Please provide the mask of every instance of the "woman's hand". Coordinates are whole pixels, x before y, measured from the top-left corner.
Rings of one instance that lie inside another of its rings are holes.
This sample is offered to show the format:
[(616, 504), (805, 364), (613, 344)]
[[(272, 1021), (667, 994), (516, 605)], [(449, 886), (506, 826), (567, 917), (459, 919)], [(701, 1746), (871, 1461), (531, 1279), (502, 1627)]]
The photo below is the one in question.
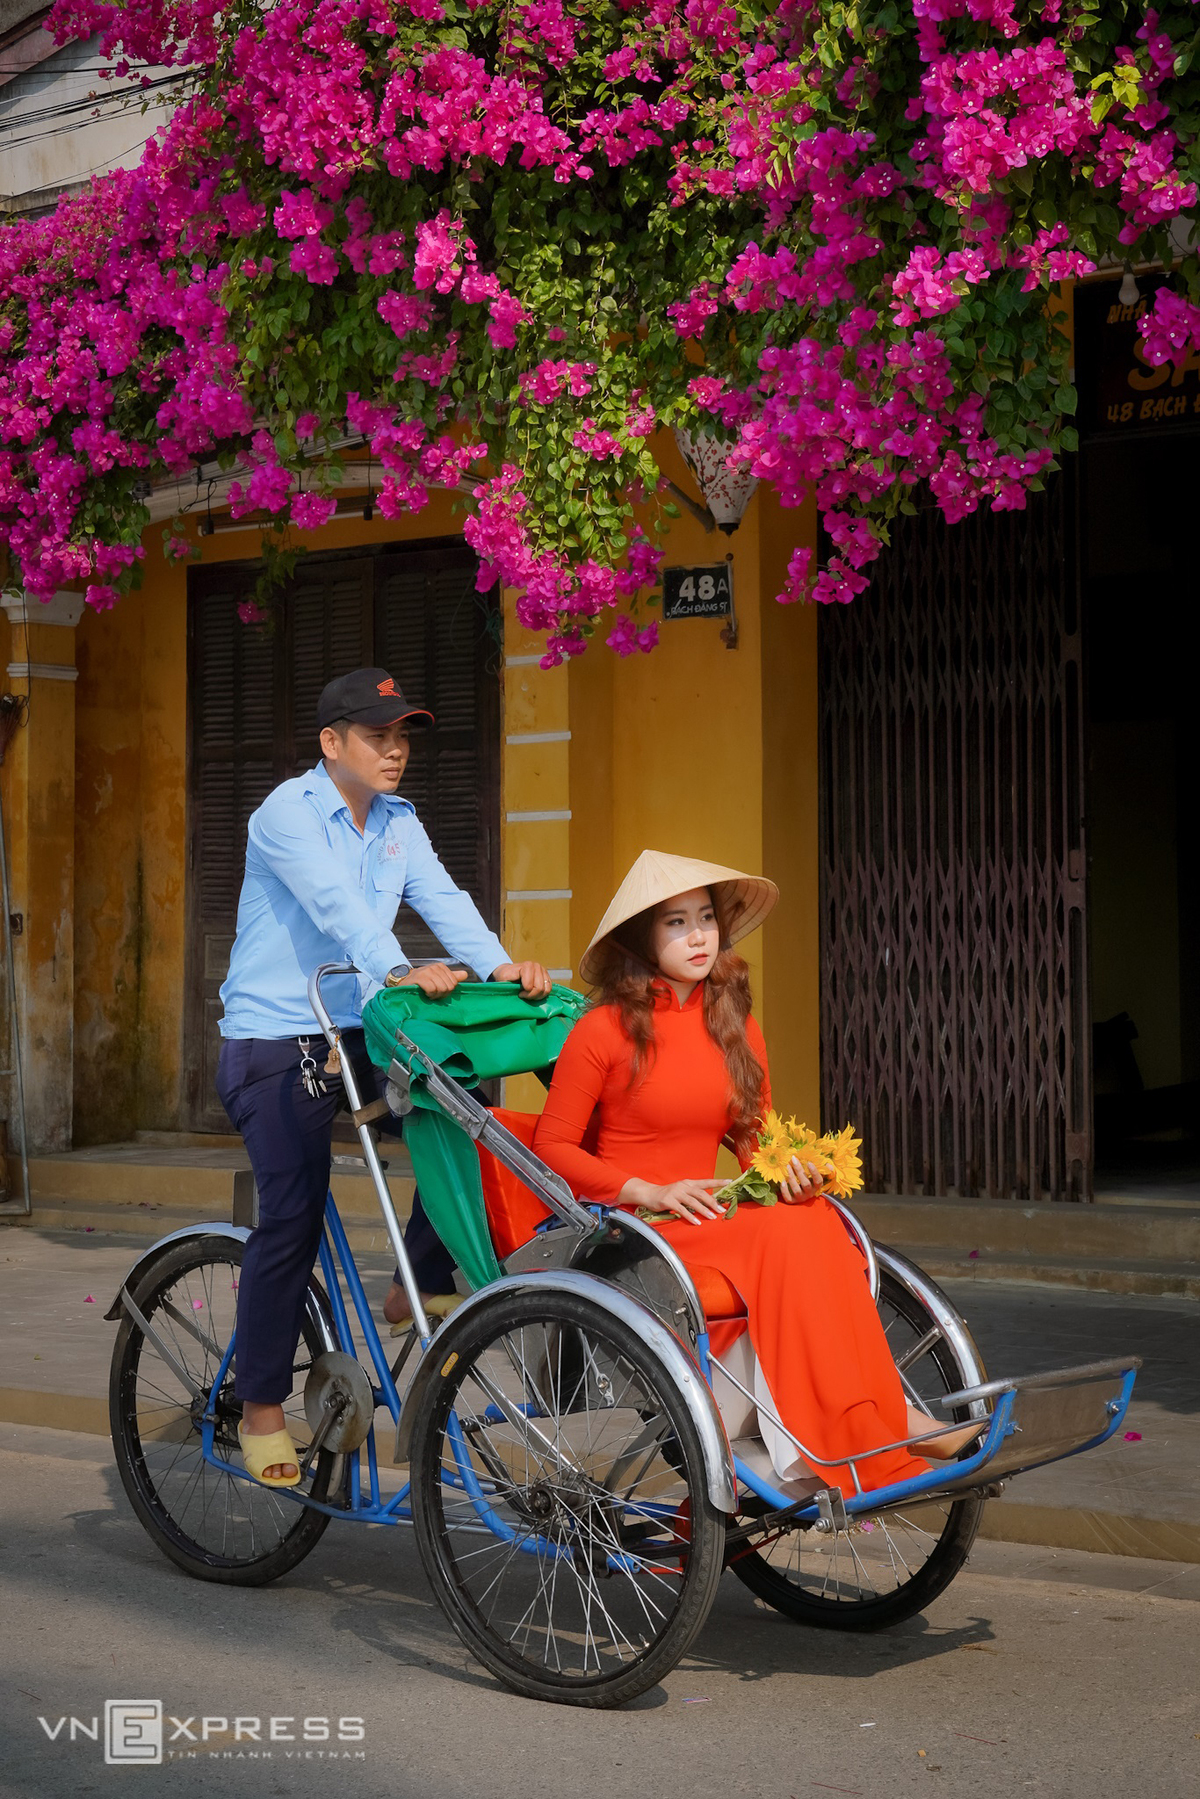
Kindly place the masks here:
[(725, 1208), (713, 1197), (712, 1188), (727, 1184), (723, 1178), (683, 1180), (666, 1185), (656, 1185), (634, 1178), (626, 1182), (618, 1197), (618, 1204), (629, 1209), (642, 1209), (680, 1218), (697, 1225), (709, 1220), (724, 1218)]
[(811, 1161), (802, 1163), (798, 1157), (793, 1157), (789, 1164), (788, 1172), (781, 1185), (779, 1196), (782, 1203), (793, 1204), (802, 1203), (824, 1192), (826, 1177), (824, 1171)]

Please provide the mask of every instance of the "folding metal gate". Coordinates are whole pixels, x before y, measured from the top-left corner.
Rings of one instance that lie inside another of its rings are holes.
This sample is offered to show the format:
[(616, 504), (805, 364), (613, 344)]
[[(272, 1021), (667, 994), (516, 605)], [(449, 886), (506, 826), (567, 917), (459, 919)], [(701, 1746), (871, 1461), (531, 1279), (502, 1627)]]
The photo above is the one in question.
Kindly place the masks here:
[(933, 509), (898, 522), (870, 592), (849, 606), (823, 609), (820, 624), (822, 903), (822, 1097), (827, 1125), (853, 1120), (862, 1130), (868, 1190), (880, 1192), (1082, 1200), (1091, 1196), (1090, 1026), (1087, 991), (1081, 675), (1073, 483), (1062, 474), (1022, 512), (980, 515), (951, 527)]

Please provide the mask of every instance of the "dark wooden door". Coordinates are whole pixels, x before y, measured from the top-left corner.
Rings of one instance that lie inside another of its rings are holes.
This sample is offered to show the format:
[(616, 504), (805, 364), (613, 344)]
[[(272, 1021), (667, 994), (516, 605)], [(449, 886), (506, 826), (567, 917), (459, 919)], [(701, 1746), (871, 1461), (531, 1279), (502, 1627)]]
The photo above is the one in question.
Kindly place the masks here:
[(1022, 513), (983, 513), (951, 527), (932, 509), (898, 522), (869, 592), (849, 606), (824, 608), (820, 620), (822, 1103), (827, 1126), (853, 1121), (862, 1132), (867, 1190), (912, 1194), (1081, 1199), (1091, 1195), (1090, 1027), (1087, 982), (1080, 645), (1072, 482), (1061, 476)]
[[(189, 1129), (228, 1130), (214, 1086), (221, 1011), (219, 991), (228, 969), (242, 879), (248, 817), (277, 783), (313, 765), (319, 756), (315, 709), (321, 689), (335, 674), (373, 663), (392, 671), (409, 700), (429, 706), (437, 719), (433, 730), (416, 734), (403, 786), (454, 880), (471, 894), (493, 928), (499, 921), (499, 651), (495, 610), (475, 592), (476, 558), (458, 539), (447, 543), (303, 561), (278, 606), (272, 631), (242, 624), (237, 609), (252, 591), (258, 570), (244, 563), (194, 569), (189, 578), (189, 665), (188, 924), (184, 1029), (185, 1111)], [(441, 948), (421, 919), (402, 907), (396, 931), (410, 956), (437, 955)]]

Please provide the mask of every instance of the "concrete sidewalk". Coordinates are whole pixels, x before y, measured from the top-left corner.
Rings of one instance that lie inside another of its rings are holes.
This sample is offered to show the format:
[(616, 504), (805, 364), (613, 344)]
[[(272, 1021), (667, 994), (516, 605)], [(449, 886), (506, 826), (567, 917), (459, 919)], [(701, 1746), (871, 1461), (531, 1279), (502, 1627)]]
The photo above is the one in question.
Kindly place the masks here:
[[(1190, 1299), (1113, 1294), (980, 1278), (944, 1280), (944, 1286), (972, 1328), (991, 1375), (1036, 1372), (1116, 1355), (1138, 1354), (1145, 1360), (1124, 1432), (1101, 1449), (1019, 1477), (986, 1510), (983, 1535), (1002, 1540), (1200, 1564), (1200, 1305)], [(0, 1233), (0, 1423), (40, 1425), (107, 1436), (107, 1381), (115, 1328), (103, 1316), (146, 1240), (131, 1235), (24, 1229)], [(390, 1258), (360, 1252), (358, 1259), (369, 1297), (378, 1310), (390, 1276)]]

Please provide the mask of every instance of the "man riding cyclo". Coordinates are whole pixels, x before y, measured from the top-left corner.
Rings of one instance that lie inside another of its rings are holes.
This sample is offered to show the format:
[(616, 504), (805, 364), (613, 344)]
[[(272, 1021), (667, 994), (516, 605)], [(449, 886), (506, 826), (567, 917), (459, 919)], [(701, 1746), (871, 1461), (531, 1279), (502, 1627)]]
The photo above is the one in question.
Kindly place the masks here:
[[(333, 1120), (345, 1101), (338, 1073), (308, 1001), (307, 979), (323, 963), (351, 961), (362, 974), (332, 980), (326, 996), (361, 1090), (381, 1094), (384, 1080), (368, 1061), (360, 1019), (363, 1003), (382, 987), (414, 987), (427, 995), (449, 994), (468, 976), (443, 964), (412, 968), (393, 930), (401, 901), (416, 909), (452, 957), (485, 981), (513, 981), (533, 1000), (550, 994), (550, 977), (538, 961), (513, 962), (468, 895), (455, 885), (435, 853), (411, 803), (398, 793), (409, 755), (411, 730), (433, 724), (429, 711), (409, 704), (387, 670), (363, 667), (328, 683), (316, 711), (322, 759), (311, 769), (277, 787), (251, 817), (235, 941), (221, 994), (224, 1010), (217, 1089), (233, 1125), (243, 1136), (257, 1185), (258, 1219), (246, 1245), (238, 1297), (236, 1394), (243, 1408), (239, 1434), (246, 1471), (269, 1486), (296, 1486), (300, 1479), (296, 1448), (284, 1424), (283, 1402), (289, 1397), (308, 1284), (320, 1241), (330, 1173)], [(431, 1296), (453, 1290), (453, 1264), (416, 1198), (405, 1238), (418, 1286)], [(394, 1283), (384, 1311), (394, 1323), (407, 1309), (402, 1287)]]

